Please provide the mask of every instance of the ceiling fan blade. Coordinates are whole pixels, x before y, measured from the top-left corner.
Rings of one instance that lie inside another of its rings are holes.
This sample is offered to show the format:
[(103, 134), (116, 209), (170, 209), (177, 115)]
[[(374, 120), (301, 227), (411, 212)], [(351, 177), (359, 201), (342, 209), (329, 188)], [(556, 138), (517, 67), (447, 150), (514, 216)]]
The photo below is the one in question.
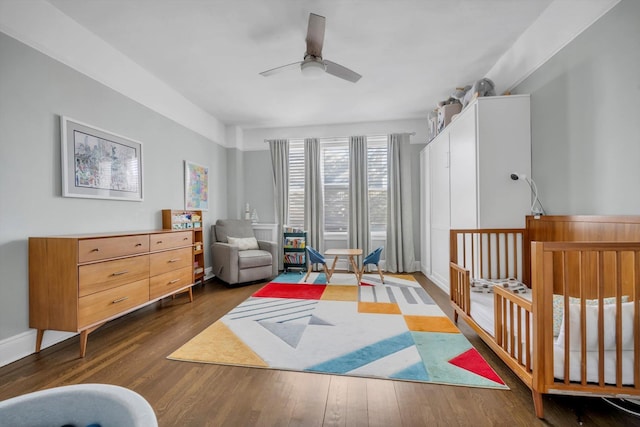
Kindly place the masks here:
[(263, 76), (267, 77), (280, 72), (286, 70), (290, 68), (299, 67), (301, 63), (301, 61), (300, 61), (293, 63), (267, 70), (259, 73)]
[(306, 51), (306, 55), (312, 55), (316, 57), (322, 57), (322, 53), (325, 31), (325, 17), (312, 13), (309, 14), (308, 30), (306, 40), (307, 47)]
[(341, 65), (328, 60), (324, 60), (326, 68), (326, 72), (330, 74), (348, 81), (355, 83), (363, 76)]

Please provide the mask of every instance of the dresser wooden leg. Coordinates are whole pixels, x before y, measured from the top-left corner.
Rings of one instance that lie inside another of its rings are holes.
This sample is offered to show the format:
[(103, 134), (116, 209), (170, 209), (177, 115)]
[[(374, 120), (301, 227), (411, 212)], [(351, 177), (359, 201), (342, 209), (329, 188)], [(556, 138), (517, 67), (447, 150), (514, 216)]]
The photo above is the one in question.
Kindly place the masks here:
[(89, 334), (97, 329), (103, 325), (105, 323), (101, 323), (99, 324), (84, 330), (80, 332), (80, 357), (83, 358), (85, 357), (87, 345), (88, 337)]
[(37, 329), (36, 342), (35, 352), (38, 353), (40, 352), (43, 339), (44, 331), (46, 330), (42, 329)]
[(80, 357), (83, 358), (85, 357), (88, 338), (89, 332), (89, 330), (82, 330), (80, 334)]

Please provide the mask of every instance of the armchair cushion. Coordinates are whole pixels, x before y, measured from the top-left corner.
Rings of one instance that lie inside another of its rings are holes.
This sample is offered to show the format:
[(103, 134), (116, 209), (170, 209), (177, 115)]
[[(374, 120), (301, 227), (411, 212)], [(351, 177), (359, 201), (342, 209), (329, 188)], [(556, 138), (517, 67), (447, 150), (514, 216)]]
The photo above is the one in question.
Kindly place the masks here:
[(233, 245), (238, 246), (239, 251), (244, 251), (252, 249), (259, 249), (258, 243), (256, 237), (234, 237), (228, 236), (227, 238), (229, 243)]
[(250, 221), (245, 220), (225, 219), (220, 219), (216, 221), (215, 228), (215, 233), (216, 241), (226, 243), (228, 243), (228, 237), (230, 236), (238, 238), (255, 237), (255, 235)]
[(239, 269), (243, 269), (256, 267), (267, 266), (271, 266), (273, 261), (272, 255), (268, 252), (261, 250), (245, 250), (238, 252), (238, 265)]

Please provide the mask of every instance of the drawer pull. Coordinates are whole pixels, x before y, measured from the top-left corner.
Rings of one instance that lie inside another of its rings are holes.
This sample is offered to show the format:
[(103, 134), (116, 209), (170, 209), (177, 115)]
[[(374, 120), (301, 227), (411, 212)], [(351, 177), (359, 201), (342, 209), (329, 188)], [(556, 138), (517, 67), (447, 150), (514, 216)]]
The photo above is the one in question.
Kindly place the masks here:
[(185, 241), (190, 239), (188, 237), (184, 237), (183, 240), (185, 240)]
[(172, 263), (179, 261), (181, 259), (179, 258), (176, 258), (172, 259), (167, 262)]
[(170, 284), (174, 284), (180, 281), (180, 279), (175, 279), (173, 280), (172, 280), (168, 283)]
[(99, 252), (99, 248), (95, 248), (90, 251), (91, 252)]
[(142, 243), (138, 243), (134, 246), (138, 247), (142, 246)]
[(127, 296), (123, 296), (125, 297), (122, 297), (112, 301), (112, 304), (115, 304), (126, 300), (130, 297)]
[(112, 276), (116, 276), (123, 275), (129, 272), (128, 270), (125, 270), (121, 271), (112, 273)]
[(163, 242), (164, 241), (161, 240), (157, 241), (157, 244), (162, 244)]

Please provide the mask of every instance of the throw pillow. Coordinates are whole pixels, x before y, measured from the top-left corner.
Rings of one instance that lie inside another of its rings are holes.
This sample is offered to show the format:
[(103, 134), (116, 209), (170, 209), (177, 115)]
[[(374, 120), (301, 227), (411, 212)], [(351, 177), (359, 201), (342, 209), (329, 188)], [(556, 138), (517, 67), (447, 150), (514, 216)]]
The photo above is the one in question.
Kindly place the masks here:
[(239, 250), (259, 249), (258, 243), (256, 237), (238, 238), (229, 236), (228, 239), (229, 244), (236, 246), (238, 246)]
[[(563, 320), (564, 310), (564, 295), (553, 294), (553, 336), (558, 338)], [(603, 298), (603, 305), (615, 304), (616, 300), (616, 297)], [(592, 306), (598, 305), (598, 299), (585, 299), (585, 305)], [(569, 300), (570, 304), (580, 304), (580, 298), (570, 297)], [(625, 303), (629, 301), (629, 296), (621, 296), (621, 302)]]
[[(614, 304), (603, 304), (603, 326), (604, 330), (603, 343), (603, 347), (605, 351), (615, 351), (618, 337), (616, 333), (616, 316), (617, 306)], [(585, 309), (586, 332), (585, 341), (586, 351), (597, 352), (599, 348), (598, 330), (599, 314), (598, 306), (594, 304), (586, 304)], [(623, 351), (633, 351), (634, 345), (633, 331), (634, 307), (634, 302), (625, 302), (621, 304), (621, 342)], [(578, 304), (571, 304), (569, 319), (570, 335), (570, 351), (581, 351), (582, 346), (581, 315), (581, 306)], [(556, 344), (563, 345), (565, 340), (563, 322)]]

